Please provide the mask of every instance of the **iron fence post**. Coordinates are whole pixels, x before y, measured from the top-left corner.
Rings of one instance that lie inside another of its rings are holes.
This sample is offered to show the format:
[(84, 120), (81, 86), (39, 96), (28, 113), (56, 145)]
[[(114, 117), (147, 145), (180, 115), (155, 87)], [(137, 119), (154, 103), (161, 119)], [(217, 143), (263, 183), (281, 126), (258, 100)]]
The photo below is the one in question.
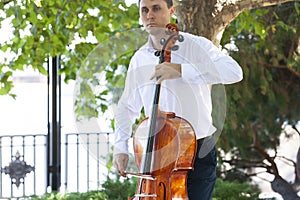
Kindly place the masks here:
[(52, 65), (50, 72), (50, 59), (48, 62), (48, 126), (47, 149), (47, 186), (50, 186), (53, 191), (59, 191), (61, 183), (61, 123), (61, 78), (59, 74), (60, 64), (60, 57), (54, 56), (51, 63)]

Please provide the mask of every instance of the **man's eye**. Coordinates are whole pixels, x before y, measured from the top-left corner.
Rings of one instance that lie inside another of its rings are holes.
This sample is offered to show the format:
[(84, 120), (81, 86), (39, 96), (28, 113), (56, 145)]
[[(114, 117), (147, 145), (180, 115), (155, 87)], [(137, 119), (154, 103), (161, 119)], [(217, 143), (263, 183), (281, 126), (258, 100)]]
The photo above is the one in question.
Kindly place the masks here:
[(154, 12), (161, 10), (159, 9), (161, 8), (157, 6), (156, 5), (153, 9)]
[(150, 11), (148, 9), (144, 8), (142, 9), (142, 13), (148, 13)]

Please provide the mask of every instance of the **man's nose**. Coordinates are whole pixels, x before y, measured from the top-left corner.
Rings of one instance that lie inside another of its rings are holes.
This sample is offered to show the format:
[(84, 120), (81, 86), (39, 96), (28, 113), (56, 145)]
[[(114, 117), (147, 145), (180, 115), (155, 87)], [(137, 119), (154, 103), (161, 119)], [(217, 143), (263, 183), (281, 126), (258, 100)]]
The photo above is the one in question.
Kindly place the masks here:
[(154, 15), (153, 11), (149, 10), (147, 14), (147, 18), (150, 19), (154, 17)]

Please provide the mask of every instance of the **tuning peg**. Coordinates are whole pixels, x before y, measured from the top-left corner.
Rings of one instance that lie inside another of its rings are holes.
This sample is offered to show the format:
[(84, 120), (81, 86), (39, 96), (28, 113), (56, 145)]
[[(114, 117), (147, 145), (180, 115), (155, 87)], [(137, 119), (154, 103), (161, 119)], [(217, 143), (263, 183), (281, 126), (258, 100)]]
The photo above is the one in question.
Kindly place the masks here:
[(183, 42), (184, 41), (184, 37), (181, 35), (179, 35), (178, 34), (177, 39), (179, 42)]
[(160, 39), (160, 44), (163, 45), (165, 44), (166, 40), (163, 38)]
[(172, 51), (175, 51), (179, 49), (179, 46), (177, 45), (175, 45), (170, 48)]
[(154, 55), (158, 57), (161, 55), (161, 51), (155, 51)]

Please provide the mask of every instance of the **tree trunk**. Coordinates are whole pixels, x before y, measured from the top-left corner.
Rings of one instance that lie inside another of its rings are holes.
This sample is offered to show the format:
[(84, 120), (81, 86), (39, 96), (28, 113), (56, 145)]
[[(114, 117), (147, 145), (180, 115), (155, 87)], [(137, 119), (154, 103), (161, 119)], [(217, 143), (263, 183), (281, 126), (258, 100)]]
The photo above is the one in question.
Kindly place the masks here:
[(275, 5), (287, 2), (292, 2), (295, 0), (235, 0), (237, 1), (227, 0), (228, 1), (220, 0), (174, 0), (174, 3), (177, 9), (176, 13), (178, 18), (178, 25), (180, 30), (198, 35), (200, 35), (209, 39), (217, 46), (220, 44), (221, 37), (223, 32), (229, 23), (233, 20), (242, 12), (246, 10), (263, 7)]
[[(176, 4), (177, 9), (176, 13), (178, 18), (178, 25), (181, 30), (197, 35), (200, 35), (209, 39), (213, 41), (217, 45), (219, 44), (220, 38), (218, 34), (223, 32), (226, 26), (233, 20), (237, 15), (233, 16), (231, 20), (230, 19), (224, 20), (217, 20), (215, 14), (214, 16), (215, 10), (215, 5), (217, 4), (217, 0), (182, 0), (177, 6)], [(227, 24), (222, 23), (226, 21)]]
[(282, 178), (280, 177), (275, 177), (273, 181), (271, 183), (272, 190), (278, 193), (282, 196), (284, 200), (300, 200), (300, 198), (295, 191), (292, 186), (292, 185)]

